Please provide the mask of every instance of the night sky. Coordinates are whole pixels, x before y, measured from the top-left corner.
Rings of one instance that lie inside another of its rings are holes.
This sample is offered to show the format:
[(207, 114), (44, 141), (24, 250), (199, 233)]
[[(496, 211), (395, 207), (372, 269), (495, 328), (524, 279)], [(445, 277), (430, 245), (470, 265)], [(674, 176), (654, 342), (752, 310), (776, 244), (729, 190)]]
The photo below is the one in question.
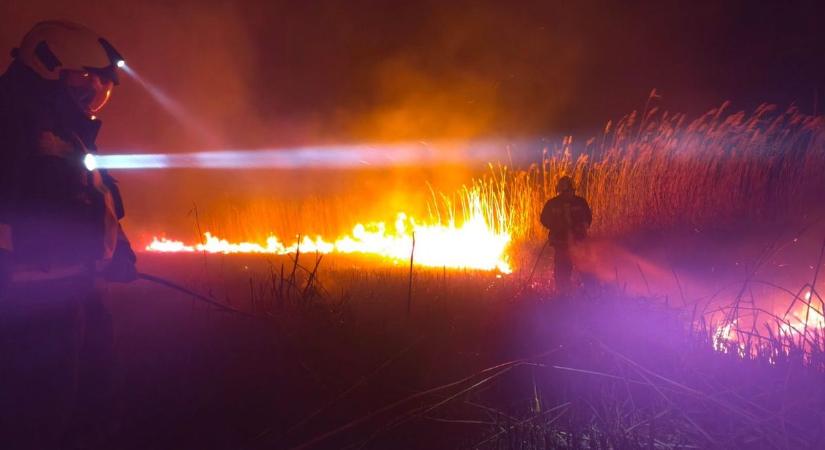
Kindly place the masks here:
[[(36, 20), (65, 17), (85, 24), (112, 40), (137, 70), (169, 92), (220, 135), (226, 145), (249, 147), (360, 140), (432, 139), (437, 137), (532, 136), (596, 132), (608, 120), (642, 107), (652, 87), (662, 95), (662, 108), (698, 114), (728, 99), (737, 107), (750, 108), (761, 102), (795, 103), (809, 112), (825, 87), (825, 26), (816, 2), (696, 1), (615, 2), (345, 1), (338, 2), (218, 1), (64, 2), (36, 1), (4, 2), (0, 8), (0, 47), (11, 49)], [(104, 146), (169, 150), (201, 147), (203, 143), (183, 130), (127, 79), (102, 117), (108, 122), (101, 140)]]

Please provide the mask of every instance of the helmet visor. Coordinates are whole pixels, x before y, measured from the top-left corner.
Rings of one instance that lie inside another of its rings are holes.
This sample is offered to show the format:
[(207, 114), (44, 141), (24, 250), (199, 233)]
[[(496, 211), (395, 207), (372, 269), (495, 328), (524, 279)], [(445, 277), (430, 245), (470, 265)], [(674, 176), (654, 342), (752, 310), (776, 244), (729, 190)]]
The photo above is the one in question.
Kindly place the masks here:
[(101, 110), (109, 100), (114, 86), (113, 80), (105, 79), (96, 74), (89, 71), (67, 71), (62, 71), (61, 78), (70, 96), (74, 102), (85, 114), (90, 115), (96, 113)]

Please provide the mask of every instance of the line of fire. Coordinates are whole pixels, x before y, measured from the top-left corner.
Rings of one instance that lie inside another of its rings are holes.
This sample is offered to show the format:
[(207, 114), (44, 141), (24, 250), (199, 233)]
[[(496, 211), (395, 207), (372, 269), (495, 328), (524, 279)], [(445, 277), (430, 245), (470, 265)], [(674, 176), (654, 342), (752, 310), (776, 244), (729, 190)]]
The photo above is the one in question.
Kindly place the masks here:
[(310, 2), (157, 0), (116, 4), (76, 4), (47, 0), (0, 7), (0, 47), (9, 49), (0, 78), (0, 448), (13, 450), (178, 449), (538, 449), (823, 448), (825, 397), (825, 114), (825, 36), (822, 5), (729, 2), (717, 4), (515, 1)]

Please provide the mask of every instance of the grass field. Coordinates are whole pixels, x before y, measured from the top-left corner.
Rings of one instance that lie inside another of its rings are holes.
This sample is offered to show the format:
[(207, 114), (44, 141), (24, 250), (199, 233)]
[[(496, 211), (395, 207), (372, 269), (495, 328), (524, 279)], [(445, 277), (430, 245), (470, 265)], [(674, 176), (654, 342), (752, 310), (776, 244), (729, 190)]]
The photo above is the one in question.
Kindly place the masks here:
[[(144, 255), (144, 268), (174, 279), (187, 279), (200, 292), (211, 292), (228, 304), (257, 314), (254, 320), (207, 308), (191, 299), (144, 283), (120, 288), (112, 295), (121, 348), (130, 355), (125, 370), (122, 438), (137, 448), (171, 443), (202, 448), (550, 448), (721, 447), (816, 447), (822, 437), (802, 430), (816, 429), (824, 399), (818, 371), (798, 350), (776, 355), (721, 351), (715, 326), (691, 327), (692, 310), (658, 295), (635, 295), (610, 283), (590, 288), (571, 298), (556, 297), (545, 281), (547, 268), (539, 270), (538, 282), (523, 290), (524, 277), (499, 278), (484, 272), (416, 270), (409, 313), (407, 268), (382, 266), (366, 261), (323, 259), (316, 274), (319, 281), (306, 289), (316, 256), (306, 255), (291, 287), (280, 290), (279, 269), (273, 283), (271, 267), (289, 266), (290, 260), (240, 256), (210, 257), (205, 269), (200, 255)], [(221, 272), (204, 285), (192, 268)], [(146, 427), (161, 428), (162, 434), (145, 434)], [(690, 301), (705, 305), (689, 293)]]
[[(481, 202), (488, 225), (511, 232), (514, 274), (415, 267), (353, 256), (308, 254), (279, 256), (141, 254), (140, 269), (167, 277), (254, 317), (224, 312), (162, 287), (143, 283), (111, 287), (110, 304), (115, 315), (122, 364), (115, 441), (117, 448), (321, 448), (430, 449), (453, 448), (512, 449), (579, 448), (818, 448), (825, 444), (822, 428), (825, 387), (821, 381), (825, 349), (820, 291), (821, 245), (825, 233), (817, 201), (825, 190), (824, 120), (766, 106), (751, 114), (726, 112), (724, 105), (693, 121), (649, 108), (607, 126), (603, 135), (581, 142), (568, 138), (547, 152), (542, 162), (528, 168), (496, 167), (456, 195), (436, 196), (429, 208), (434, 218), (463, 214), (472, 202)], [(550, 277), (553, 253), (547, 253), (531, 279), (530, 272), (544, 237), (535, 217), (561, 174), (572, 174), (594, 209), (593, 240), (579, 262), (584, 286), (570, 296), (555, 295)]]

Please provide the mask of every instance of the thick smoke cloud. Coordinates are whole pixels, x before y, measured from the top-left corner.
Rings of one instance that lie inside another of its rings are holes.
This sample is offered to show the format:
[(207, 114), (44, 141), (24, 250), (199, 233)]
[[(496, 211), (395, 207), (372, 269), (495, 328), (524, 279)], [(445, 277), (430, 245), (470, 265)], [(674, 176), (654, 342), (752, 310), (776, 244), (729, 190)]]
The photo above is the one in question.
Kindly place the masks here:
[[(810, 111), (822, 95), (825, 45), (815, 4), (774, 6), (749, 2), (695, 4), (680, 2), (497, 2), (424, 0), (413, 2), (367, 0), (302, 2), (288, 1), (130, 1), (68, 2), (51, 0), (0, 3), (0, 49), (11, 49), (36, 21), (59, 17), (89, 25), (114, 43), (142, 76), (164, 89), (219, 138), (213, 143), (177, 122), (132, 81), (125, 79), (102, 116), (105, 125), (99, 141), (102, 150), (189, 151), (220, 144), (238, 149), (364, 141), (430, 140), (440, 138), (555, 138), (571, 132), (585, 139), (607, 121), (642, 105), (652, 87), (663, 95), (663, 108), (699, 113), (729, 98), (735, 106), (748, 107), (763, 101), (794, 102)], [(429, 196), (425, 181), (445, 190), (467, 180), (469, 172), (452, 169), (444, 171), (390, 172), (361, 175), (175, 172), (119, 174), (134, 227), (151, 230), (191, 224), (186, 214), (195, 201), (204, 210), (246, 206), (240, 203), (356, 193), (365, 215), (402, 208)]]
[[(65, 18), (86, 24), (112, 40), (142, 74), (174, 96), (227, 142), (239, 146), (271, 146), (353, 139), (425, 139), (487, 135), (539, 135), (576, 129), (598, 129), (605, 121), (641, 105), (652, 87), (664, 94), (667, 108), (702, 111), (727, 98), (743, 105), (764, 101), (796, 101), (809, 109), (822, 80), (823, 41), (814, 5), (713, 4), (581, 2), (514, 2), (441, 1), (395, 2), (374, 0), (301, 2), (248, 0), (239, 2), (212, 1), (70, 2), (36, 0), (0, 4), (0, 47), (11, 49), (34, 22), (48, 18)], [(105, 115), (108, 121), (102, 141), (110, 147), (145, 147), (174, 150), (199, 146), (198, 137), (189, 135), (133, 84), (126, 81)]]

